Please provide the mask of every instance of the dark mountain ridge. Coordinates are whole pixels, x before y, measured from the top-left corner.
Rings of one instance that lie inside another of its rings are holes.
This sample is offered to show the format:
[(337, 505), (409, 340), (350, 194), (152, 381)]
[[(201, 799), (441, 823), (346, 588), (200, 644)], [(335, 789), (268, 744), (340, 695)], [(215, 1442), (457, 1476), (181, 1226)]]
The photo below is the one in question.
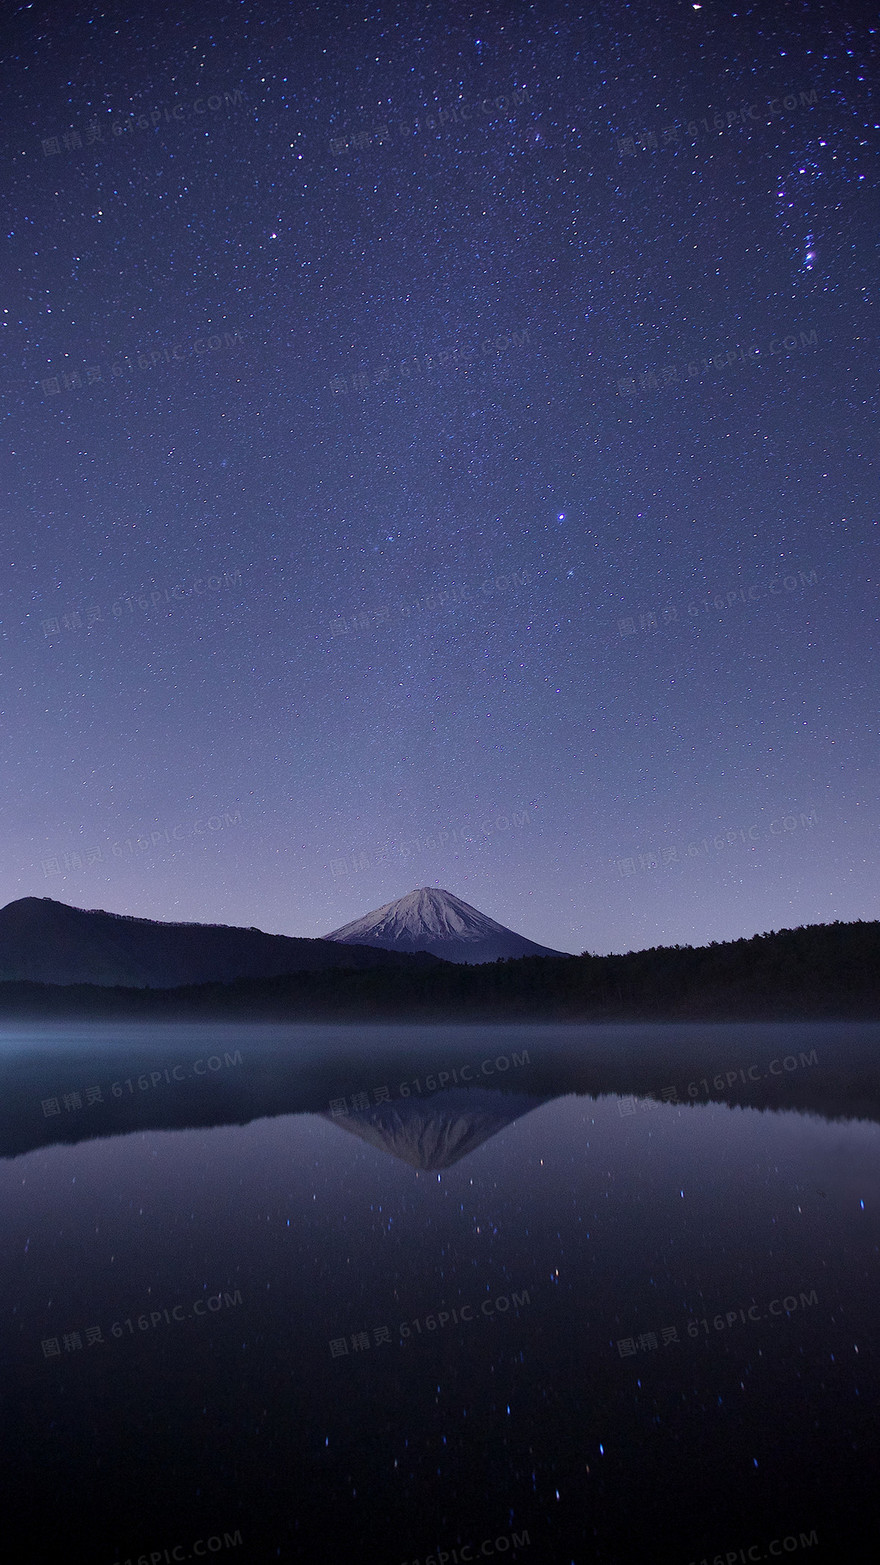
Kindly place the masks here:
[(214, 924), (160, 922), (135, 916), (75, 908), (49, 898), (25, 897), (0, 908), (0, 982), (27, 981), (55, 985), (81, 984), (143, 988), (168, 988), (211, 982), (270, 978), (293, 972), (331, 969), (437, 965), (433, 956), (393, 953), (372, 947), (342, 946), (329, 940), (273, 935), (259, 930)]

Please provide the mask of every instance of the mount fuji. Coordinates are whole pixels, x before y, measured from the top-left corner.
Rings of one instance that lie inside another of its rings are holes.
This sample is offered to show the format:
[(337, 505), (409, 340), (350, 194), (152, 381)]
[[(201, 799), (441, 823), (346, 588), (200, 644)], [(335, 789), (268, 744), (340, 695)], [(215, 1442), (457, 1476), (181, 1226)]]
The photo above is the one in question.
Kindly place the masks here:
[(559, 956), (567, 954), (544, 947), (506, 928), (446, 890), (429, 887), (417, 889), (326, 935), (325, 939), (364, 946), (369, 945), (400, 952), (426, 952), (454, 963), (477, 964), (527, 956)]

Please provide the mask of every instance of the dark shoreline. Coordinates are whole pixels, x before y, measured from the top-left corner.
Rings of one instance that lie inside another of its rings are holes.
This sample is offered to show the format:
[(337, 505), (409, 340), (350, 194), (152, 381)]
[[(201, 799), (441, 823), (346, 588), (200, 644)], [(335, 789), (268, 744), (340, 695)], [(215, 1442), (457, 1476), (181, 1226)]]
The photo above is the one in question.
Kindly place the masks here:
[(309, 971), (159, 989), (8, 981), (0, 983), (0, 1020), (182, 1020), (375, 1022), (379, 1021), (470, 1022), (852, 1021), (880, 1019), (880, 921), (802, 927), (699, 948), (671, 947), (604, 956), (529, 957), (470, 966), (450, 963)]

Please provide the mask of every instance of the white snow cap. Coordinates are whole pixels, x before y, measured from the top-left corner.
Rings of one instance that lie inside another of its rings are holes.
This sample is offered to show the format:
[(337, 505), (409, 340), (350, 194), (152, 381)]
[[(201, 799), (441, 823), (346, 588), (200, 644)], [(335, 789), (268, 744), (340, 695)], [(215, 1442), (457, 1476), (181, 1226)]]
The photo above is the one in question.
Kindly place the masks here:
[(493, 935), (510, 933), (504, 927), (444, 889), (432, 887), (417, 888), (399, 899), (381, 907), (325, 937), (353, 941), (356, 934), (386, 935), (396, 940), (427, 935), (436, 940), (452, 936), (459, 939), (474, 940)]
[(427, 950), (448, 960), (466, 962), (492, 961), (499, 957), (515, 957), (532, 954), (558, 955), (508, 929), (445, 889), (423, 886), (328, 934), (324, 938), (352, 944), (371, 944), (393, 949)]

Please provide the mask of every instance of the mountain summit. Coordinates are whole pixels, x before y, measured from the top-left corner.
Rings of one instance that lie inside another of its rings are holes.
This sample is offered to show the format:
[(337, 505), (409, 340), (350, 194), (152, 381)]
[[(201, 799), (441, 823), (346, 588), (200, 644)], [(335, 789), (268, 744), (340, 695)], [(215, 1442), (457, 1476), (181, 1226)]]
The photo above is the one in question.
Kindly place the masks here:
[(328, 934), (324, 939), (405, 952), (427, 952), (453, 963), (486, 963), (501, 958), (516, 958), (524, 956), (557, 956), (565, 954), (542, 946), (506, 928), (446, 890), (429, 887), (417, 889)]

